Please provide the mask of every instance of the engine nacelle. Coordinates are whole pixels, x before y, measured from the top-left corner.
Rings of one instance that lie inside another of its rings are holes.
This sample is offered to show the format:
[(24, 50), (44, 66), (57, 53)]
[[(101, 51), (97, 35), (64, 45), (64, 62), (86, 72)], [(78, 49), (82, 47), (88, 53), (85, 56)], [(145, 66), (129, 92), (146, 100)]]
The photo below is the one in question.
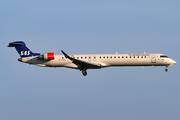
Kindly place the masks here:
[(54, 54), (55, 53), (47, 53), (39, 56), (40, 59), (51, 60), (55, 59)]

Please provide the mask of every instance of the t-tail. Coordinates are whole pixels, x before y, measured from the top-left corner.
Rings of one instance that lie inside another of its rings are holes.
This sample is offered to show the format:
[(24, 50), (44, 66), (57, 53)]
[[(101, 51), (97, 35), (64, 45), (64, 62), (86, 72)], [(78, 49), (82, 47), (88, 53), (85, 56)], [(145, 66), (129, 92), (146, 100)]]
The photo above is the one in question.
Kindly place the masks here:
[(23, 41), (14, 41), (16, 42), (9, 43), (8, 47), (15, 47), (21, 58), (25, 57), (38, 56), (41, 54), (39, 53), (33, 53), (26, 45)]

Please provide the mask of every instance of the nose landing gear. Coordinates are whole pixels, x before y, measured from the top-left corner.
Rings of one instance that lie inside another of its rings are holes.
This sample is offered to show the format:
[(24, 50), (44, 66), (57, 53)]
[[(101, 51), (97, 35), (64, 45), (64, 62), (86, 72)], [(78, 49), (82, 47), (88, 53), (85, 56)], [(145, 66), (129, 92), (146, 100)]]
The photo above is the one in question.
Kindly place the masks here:
[(168, 69), (167, 70), (168, 66), (167, 65), (165, 70), (167, 73)]

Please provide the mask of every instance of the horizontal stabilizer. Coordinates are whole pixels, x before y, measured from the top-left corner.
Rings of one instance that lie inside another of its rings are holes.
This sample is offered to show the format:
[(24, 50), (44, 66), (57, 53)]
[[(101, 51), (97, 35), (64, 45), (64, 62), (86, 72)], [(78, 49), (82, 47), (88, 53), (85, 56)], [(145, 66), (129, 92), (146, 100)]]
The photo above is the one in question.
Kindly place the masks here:
[(22, 43), (8, 43), (10, 44), (6, 47), (12, 47), (20, 45), (25, 45)]

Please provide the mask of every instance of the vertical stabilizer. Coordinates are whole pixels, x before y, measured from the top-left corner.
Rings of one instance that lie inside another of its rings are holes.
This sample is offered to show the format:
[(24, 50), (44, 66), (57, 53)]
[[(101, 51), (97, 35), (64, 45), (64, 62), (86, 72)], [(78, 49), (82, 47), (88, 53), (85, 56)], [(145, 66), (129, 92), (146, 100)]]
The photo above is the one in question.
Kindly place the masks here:
[(33, 53), (26, 45), (23, 41), (14, 41), (16, 42), (9, 43), (8, 47), (15, 47), (15, 48), (19, 54), (21, 58), (25, 57), (38, 56), (41, 54), (37, 53)]

